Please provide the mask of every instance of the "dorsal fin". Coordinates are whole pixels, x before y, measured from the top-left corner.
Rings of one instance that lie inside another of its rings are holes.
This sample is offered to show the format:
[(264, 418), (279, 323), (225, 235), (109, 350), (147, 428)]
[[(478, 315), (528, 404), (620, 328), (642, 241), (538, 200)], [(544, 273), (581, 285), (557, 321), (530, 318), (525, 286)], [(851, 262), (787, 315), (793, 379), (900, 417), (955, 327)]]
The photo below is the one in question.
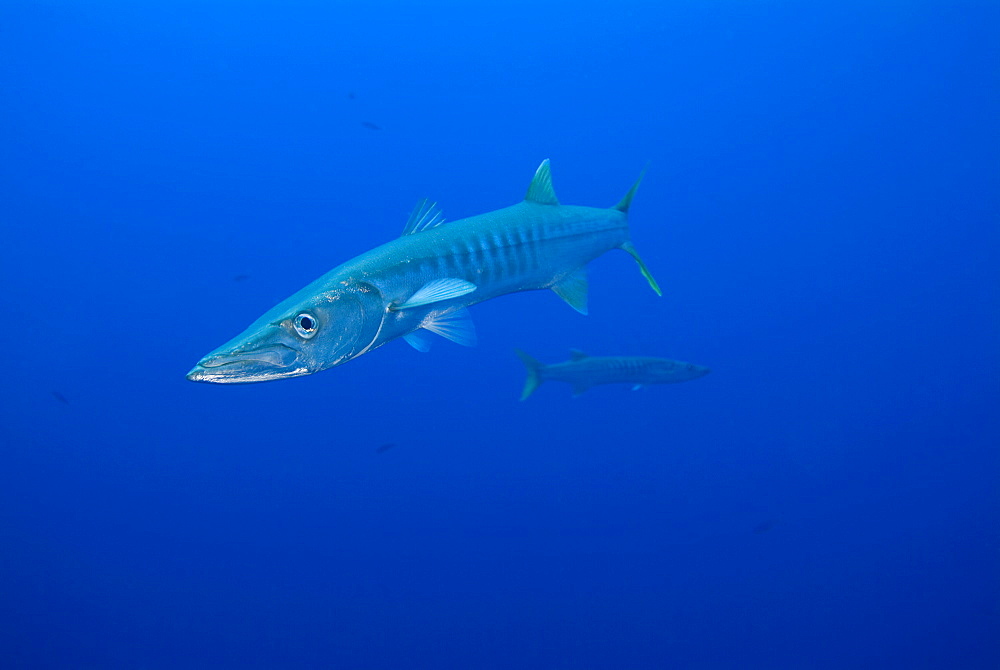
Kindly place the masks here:
[(588, 358), (588, 354), (578, 349), (570, 349), (570, 357), (572, 361), (578, 361), (583, 359)]
[(418, 202), (411, 213), (402, 233), (402, 236), (409, 235), (433, 228), (445, 222), (442, 212), (437, 203), (425, 198)]
[(549, 159), (544, 159), (537, 169), (525, 197), (526, 201), (534, 202), (539, 204), (554, 205), (560, 205), (553, 188), (549, 163)]
[(646, 168), (643, 169), (639, 176), (625, 196), (613, 207), (623, 213), (627, 213), (633, 198), (646, 172)]

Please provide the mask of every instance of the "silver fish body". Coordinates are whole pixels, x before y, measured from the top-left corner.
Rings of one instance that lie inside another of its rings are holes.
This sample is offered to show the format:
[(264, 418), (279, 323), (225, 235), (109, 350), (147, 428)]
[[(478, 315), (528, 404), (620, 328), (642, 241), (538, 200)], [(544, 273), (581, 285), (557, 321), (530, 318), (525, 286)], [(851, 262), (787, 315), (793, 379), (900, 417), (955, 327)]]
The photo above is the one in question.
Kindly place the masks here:
[(629, 240), (627, 211), (638, 182), (615, 208), (605, 208), (560, 205), (552, 189), (548, 160), (539, 167), (523, 203), (444, 224), (437, 207), (424, 201), (415, 209), (401, 237), (379, 246), (340, 265), (268, 311), (241, 334), (209, 353), (186, 376), (193, 381), (224, 383), (260, 382), (309, 374), (341, 364), (402, 336), (420, 351), (430, 346), (425, 333), (432, 332), (467, 346), (475, 343), (475, 334), (465, 307), (505, 294), (529, 290), (552, 289), (580, 312), (586, 313), (586, 264), (610, 249), (621, 248), (632, 254), (655, 292), (660, 291)]
[(579, 395), (593, 386), (606, 384), (627, 383), (637, 389), (647, 385), (685, 382), (699, 378), (709, 373), (710, 369), (703, 366), (665, 358), (617, 356), (613, 357), (590, 356), (581, 351), (573, 349), (570, 361), (546, 366), (520, 350), (515, 351), (526, 366), (527, 376), (520, 400), (525, 400), (545, 381), (559, 381), (572, 384), (574, 395)]

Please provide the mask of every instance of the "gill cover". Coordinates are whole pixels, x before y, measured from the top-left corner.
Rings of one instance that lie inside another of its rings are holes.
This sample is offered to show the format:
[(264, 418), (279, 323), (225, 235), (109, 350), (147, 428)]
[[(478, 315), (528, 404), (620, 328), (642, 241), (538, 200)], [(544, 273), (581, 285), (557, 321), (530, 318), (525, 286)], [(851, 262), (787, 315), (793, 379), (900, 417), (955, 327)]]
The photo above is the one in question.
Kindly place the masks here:
[(386, 314), (385, 304), (379, 291), (368, 283), (360, 283), (347, 289), (330, 293), (314, 309), (318, 325), (316, 335), (302, 343), (301, 348), (309, 351), (310, 369), (315, 372), (342, 364), (366, 352), (375, 345)]

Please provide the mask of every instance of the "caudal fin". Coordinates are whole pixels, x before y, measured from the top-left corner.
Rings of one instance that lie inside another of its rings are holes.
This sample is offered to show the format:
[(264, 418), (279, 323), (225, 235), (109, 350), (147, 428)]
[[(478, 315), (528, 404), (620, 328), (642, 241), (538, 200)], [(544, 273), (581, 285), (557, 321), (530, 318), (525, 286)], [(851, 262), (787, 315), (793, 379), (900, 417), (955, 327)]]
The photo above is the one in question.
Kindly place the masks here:
[[(637, 262), (643, 275), (651, 287), (659, 296), (663, 294), (657, 283), (639, 255), (637, 251), (630, 241), (627, 241), (620, 247), (630, 254)], [(644, 168), (637, 179), (627, 193), (613, 208), (623, 213), (627, 214), (632, 201), (645, 174), (647, 168)]]
[(639, 266), (641, 273), (658, 296), (662, 296), (662, 292), (655, 279), (652, 275), (639, 255), (637, 251), (630, 241), (627, 241), (619, 247), (629, 253), (635, 260)]
[(520, 357), (526, 368), (527, 375), (520, 399), (522, 401), (528, 398), (541, 384), (544, 380), (541, 373), (546, 366), (523, 351), (515, 349), (515, 353)]
[(627, 213), (631, 203), (646, 172), (646, 168), (643, 169), (639, 176), (627, 193), (614, 207), (616, 209), (624, 213)]

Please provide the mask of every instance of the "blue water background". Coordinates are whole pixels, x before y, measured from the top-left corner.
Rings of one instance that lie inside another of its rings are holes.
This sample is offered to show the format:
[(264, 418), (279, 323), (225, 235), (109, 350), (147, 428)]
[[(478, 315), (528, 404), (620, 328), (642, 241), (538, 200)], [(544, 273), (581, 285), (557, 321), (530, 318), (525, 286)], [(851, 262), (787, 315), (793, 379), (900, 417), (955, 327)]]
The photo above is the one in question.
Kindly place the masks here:
[[(39, 1), (0, 4), (0, 352), (0, 667), (14, 668), (1000, 668), (1000, 274), (1000, 7), (992, 2), (152, 3)], [(634, 241), (665, 291), (657, 299), (625, 253), (610, 253), (591, 264), (591, 316), (578, 315), (549, 291), (507, 296), (472, 308), (481, 343), (471, 350), (442, 341), (424, 355), (397, 341), (341, 367), (310, 377), (245, 387), (191, 384), (183, 376), (196, 361), (285, 297), (347, 258), (397, 236), (417, 199), (431, 196), (451, 220), (515, 203), (543, 158), (549, 158), (562, 202), (609, 207), (650, 164), (630, 215)], [(695, 382), (643, 390), (601, 386), (574, 400), (567, 386), (550, 383), (519, 404), (523, 372), (515, 346), (551, 363), (573, 346), (595, 354), (659, 355), (709, 365), (714, 373)]]

